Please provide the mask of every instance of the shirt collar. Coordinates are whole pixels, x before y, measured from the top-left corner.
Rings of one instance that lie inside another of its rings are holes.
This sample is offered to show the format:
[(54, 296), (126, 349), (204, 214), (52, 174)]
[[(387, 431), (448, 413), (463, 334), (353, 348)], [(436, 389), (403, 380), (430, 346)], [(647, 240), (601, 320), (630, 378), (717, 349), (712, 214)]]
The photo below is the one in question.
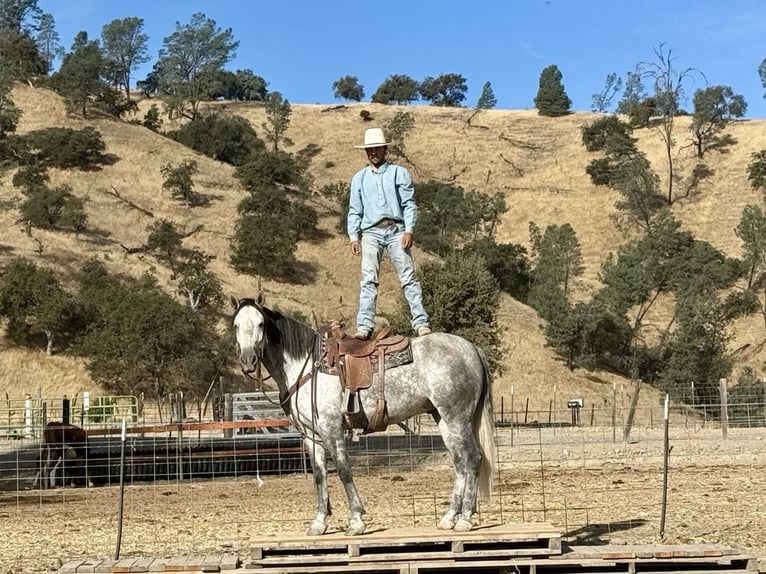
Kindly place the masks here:
[(379, 168), (375, 168), (371, 163), (369, 166), (370, 170), (374, 173), (384, 173), (390, 164), (388, 162), (384, 162)]

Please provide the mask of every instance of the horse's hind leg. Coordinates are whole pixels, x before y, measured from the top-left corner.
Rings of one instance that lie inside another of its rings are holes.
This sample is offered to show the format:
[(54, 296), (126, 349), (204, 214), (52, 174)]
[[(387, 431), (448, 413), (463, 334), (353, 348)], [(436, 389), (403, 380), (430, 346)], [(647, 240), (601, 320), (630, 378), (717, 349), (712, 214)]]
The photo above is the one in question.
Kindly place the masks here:
[(472, 518), (475, 510), (479, 472), (481, 461), (481, 453), (472, 433), (471, 421), (459, 424), (455, 422), (449, 424), (447, 418), (442, 418), (438, 425), (447, 448), (450, 453), (454, 469), (454, 479), (453, 490), (448, 510), (441, 519), (438, 525), (438, 529), (464, 531), (470, 530), (473, 526)]
[(309, 437), (305, 437), (304, 442), (311, 460), (317, 501), (317, 513), (307, 531), (307, 535), (321, 535), (325, 533), (328, 527), (327, 520), (331, 514), (331, 510), (327, 480), (327, 470), (326, 451), (323, 445)]

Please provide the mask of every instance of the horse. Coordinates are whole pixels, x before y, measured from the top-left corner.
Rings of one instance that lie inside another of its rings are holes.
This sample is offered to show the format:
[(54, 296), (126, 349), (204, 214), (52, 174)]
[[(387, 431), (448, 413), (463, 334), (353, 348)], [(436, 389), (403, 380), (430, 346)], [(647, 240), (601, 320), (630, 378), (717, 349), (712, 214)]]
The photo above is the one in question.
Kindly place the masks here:
[(88, 436), (84, 429), (77, 426), (61, 422), (48, 422), (43, 430), (43, 439), (40, 446), (40, 463), (41, 467), (34, 479), (32, 486), (55, 487), (56, 481), (56, 473), (63, 464), (62, 475), (62, 486), (66, 483), (65, 469), (70, 465), (84, 471), (85, 483), (92, 488), (93, 484), (90, 478), (87, 467), (88, 447)]
[[(385, 401), (389, 424), (397, 424), (420, 414), (430, 414), (437, 423), (454, 468), (454, 482), (449, 507), (438, 523), (438, 529), (465, 531), (473, 529), (478, 493), (489, 500), (496, 459), (490, 371), (483, 351), (465, 339), (445, 332), (435, 332), (411, 340), (412, 362), (385, 371)], [(313, 328), (266, 307), (262, 298), (238, 300), (232, 296), (233, 324), (241, 369), (247, 375), (252, 374), (261, 363), (278, 386), (283, 409), (301, 434), (312, 464), (317, 506), (316, 514), (307, 531), (307, 535), (323, 535), (327, 530), (331, 507), (327, 483), (327, 455), (332, 455), (348, 501), (350, 521), (345, 533), (350, 536), (363, 534), (366, 530), (363, 504), (354, 482), (344, 435), (344, 392), (340, 378), (321, 369), (321, 334)], [(360, 407), (368, 417), (377, 412), (380, 378), (376, 373), (372, 388), (359, 394)]]

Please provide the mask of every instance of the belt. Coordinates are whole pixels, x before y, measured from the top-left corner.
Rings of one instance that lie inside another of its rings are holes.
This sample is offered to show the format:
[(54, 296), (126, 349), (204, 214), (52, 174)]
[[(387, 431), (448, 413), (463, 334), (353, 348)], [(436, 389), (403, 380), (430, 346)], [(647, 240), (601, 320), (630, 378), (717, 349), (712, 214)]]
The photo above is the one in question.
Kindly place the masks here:
[(374, 225), (374, 227), (385, 228), (390, 228), (402, 223), (402, 222), (396, 219), (384, 218)]

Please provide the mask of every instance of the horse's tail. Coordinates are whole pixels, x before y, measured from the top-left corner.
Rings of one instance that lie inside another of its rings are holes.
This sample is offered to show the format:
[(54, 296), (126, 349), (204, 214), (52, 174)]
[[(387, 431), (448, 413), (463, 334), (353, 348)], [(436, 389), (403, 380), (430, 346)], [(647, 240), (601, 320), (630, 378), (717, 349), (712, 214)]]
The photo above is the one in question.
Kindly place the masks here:
[(496, 463), (496, 447), (494, 438), (494, 423), (492, 393), (492, 383), (490, 367), (484, 353), (478, 348), (484, 372), (481, 395), (473, 419), (473, 431), (482, 453), (482, 460), (479, 475), (479, 489), (482, 497), (489, 502), (492, 492), (493, 480)]

